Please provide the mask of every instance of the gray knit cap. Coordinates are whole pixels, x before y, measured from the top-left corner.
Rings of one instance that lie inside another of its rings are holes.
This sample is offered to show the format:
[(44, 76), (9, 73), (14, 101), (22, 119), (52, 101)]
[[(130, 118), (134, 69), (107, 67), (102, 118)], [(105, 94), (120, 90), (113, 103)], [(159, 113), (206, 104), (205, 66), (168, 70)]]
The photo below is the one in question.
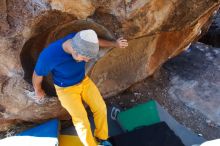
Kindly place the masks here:
[(99, 50), (99, 46), (98, 39), (96, 32), (93, 30), (89, 29), (87, 30), (83, 30), (78, 32), (72, 39), (72, 40), (71, 44), (73, 48), (78, 54), (91, 58), (96, 58), (98, 54)]

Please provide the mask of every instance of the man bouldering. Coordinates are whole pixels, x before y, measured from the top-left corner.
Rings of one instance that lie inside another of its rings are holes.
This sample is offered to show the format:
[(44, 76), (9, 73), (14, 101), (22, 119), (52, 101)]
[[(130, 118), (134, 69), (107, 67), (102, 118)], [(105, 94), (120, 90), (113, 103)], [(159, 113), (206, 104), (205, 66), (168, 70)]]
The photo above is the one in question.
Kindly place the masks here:
[[(94, 83), (85, 73), (85, 63), (96, 57), (99, 51), (99, 47), (111, 47), (124, 48), (128, 46), (127, 39), (120, 38), (115, 41), (110, 41), (98, 38), (96, 32), (93, 30), (89, 29), (87, 30), (83, 30), (76, 33), (72, 33), (48, 45), (41, 53), (37, 61), (32, 78), (34, 88), (36, 97), (40, 100), (44, 98), (46, 94), (45, 93), (41, 86), (43, 76), (47, 76), (51, 72), (54, 84), (57, 94), (62, 106), (68, 111), (72, 118), (72, 121), (76, 129), (78, 135), (82, 143), (86, 146), (97, 146), (97, 142), (101, 146), (111, 146), (111, 143), (107, 141), (108, 137), (108, 133), (107, 112), (105, 103), (98, 89)], [(83, 105), (82, 101), (86, 102), (93, 113), (96, 128), (94, 132), (94, 138), (92, 133), (86, 111)]]

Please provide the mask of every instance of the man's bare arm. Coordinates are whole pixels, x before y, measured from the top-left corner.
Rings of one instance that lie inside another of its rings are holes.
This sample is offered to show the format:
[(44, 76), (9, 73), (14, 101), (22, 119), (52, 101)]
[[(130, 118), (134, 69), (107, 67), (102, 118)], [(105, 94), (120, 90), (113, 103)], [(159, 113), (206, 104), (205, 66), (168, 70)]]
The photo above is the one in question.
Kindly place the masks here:
[(103, 39), (99, 38), (99, 46), (102, 47), (116, 47), (116, 42), (114, 41), (110, 41)]
[(45, 97), (46, 95), (44, 91), (44, 89), (43, 91), (41, 84), (42, 86), (43, 76), (38, 76), (35, 72), (35, 70), (32, 77), (33, 88), (34, 86), (35, 93), (38, 99), (39, 98), (40, 99)]

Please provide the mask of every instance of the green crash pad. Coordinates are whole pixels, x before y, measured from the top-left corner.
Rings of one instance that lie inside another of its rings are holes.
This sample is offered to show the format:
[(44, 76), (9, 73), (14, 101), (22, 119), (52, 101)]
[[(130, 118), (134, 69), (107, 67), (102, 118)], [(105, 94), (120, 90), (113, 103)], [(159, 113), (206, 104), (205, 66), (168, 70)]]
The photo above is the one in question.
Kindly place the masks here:
[(135, 129), (136, 128), (140, 127), (154, 124), (160, 122), (160, 120), (157, 109), (156, 103), (154, 100), (150, 100), (149, 102), (142, 104), (136, 106), (132, 108), (125, 111), (119, 113), (117, 119), (117, 120), (121, 126), (125, 131), (131, 131)]

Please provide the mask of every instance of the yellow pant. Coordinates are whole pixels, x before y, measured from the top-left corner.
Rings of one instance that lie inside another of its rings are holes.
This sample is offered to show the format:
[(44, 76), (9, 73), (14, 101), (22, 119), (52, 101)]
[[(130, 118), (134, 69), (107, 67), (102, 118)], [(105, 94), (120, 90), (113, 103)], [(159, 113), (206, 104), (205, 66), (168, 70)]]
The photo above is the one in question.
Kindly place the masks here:
[(85, 146), (97, 146), (97, 145), (92, 134), (89, 121), (87, 115), (87, 113), (83, 105), (82, 100), (86, 103), (87, 103), (93, 113), (95, 125), (96, 127), (94, 134), (96, 138), (97, 137), (104, 140), (108, 138), (108, 131), (107, 116), (107, 112), (105, 103), (98, 89), (91, 79), (87, 76), (86, 76), (81, 83), (72, 86), (66, 87), (60, 87), (56, 85), (55, 86), (55, 87), (57, 94), (62, 106), (68, 111), (72, 118), (73, 123), (76, 129), (78, 135), (80, 139)]

